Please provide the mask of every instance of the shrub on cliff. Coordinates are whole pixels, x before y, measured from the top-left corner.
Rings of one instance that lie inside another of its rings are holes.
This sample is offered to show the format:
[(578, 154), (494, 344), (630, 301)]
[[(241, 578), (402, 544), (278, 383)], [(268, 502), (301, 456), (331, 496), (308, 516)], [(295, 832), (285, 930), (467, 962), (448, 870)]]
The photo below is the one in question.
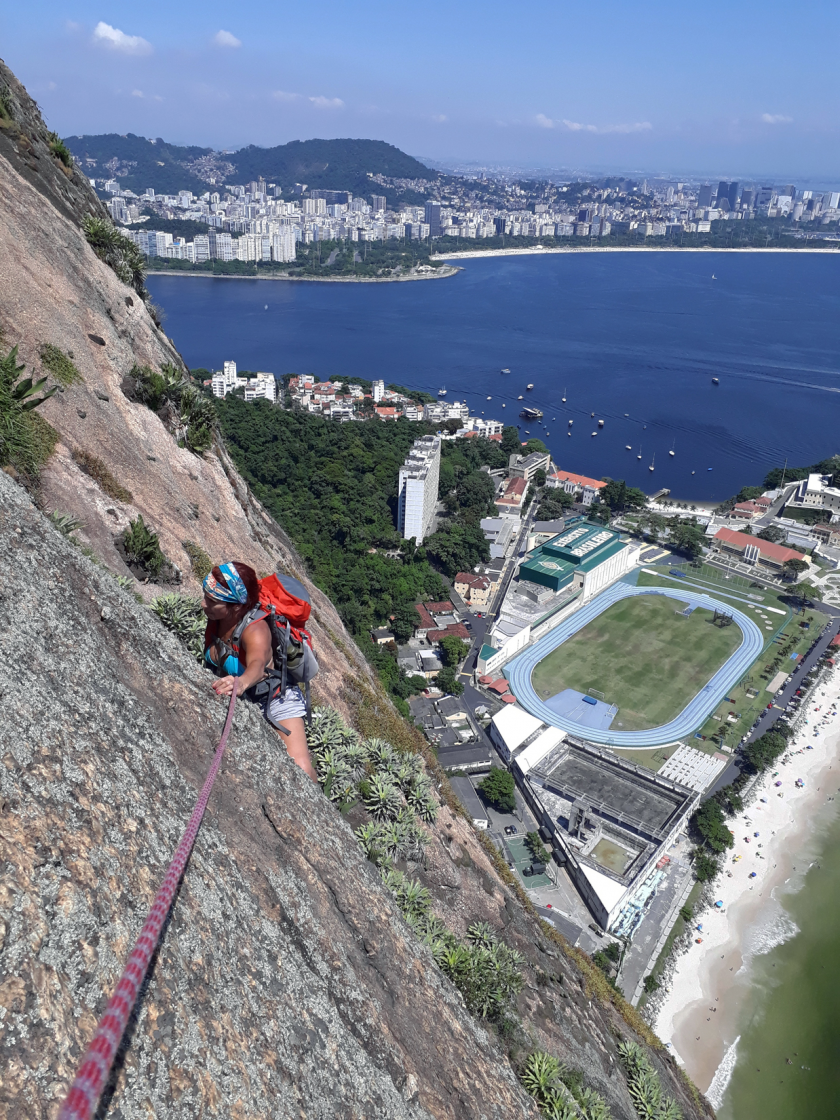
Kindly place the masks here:
[(142, 515), (138, 514), (135, 520), (130, 521), (129, 526), (117, 541), (118, 550), (122, 552), (128, 566), (138, 578), (159, 582), (178, 582), (180, 578), (178, 571), (167, 559), (160, 548), (158, 535), (145, 525)]
[(144, 300), (148, 300), (148, 293), (145, 287), (145, 260), (137, 245), (133, 241), (120, 231), (107, 219), (85, 215), (82, 221), (82, 229), (95, 254), (112, 269), (121, 281), (130, 287)]
[(204, 638), (206, 619), (201, 608), (201, 602), (199, 598), (175, 593), (159, 596), (150, 607), (166, 628), (180, 640), (199, 662), (203, 662), (204, 654)]
[(147, 407), (158, 415), (179, 445), (200, 456), (211, 447), (217, 419), (213, 402), (190, 384), (182, 370), (170, 363), (163, 363), (158, 371), (146, 366), (134, 365), (122, 385), (123, 391), (128, 398)]
[(11, 466), (29, 478), (36, 479), (39, 469), (52, 451), (57, 435), (46, 422), (31, 413), (57, 391), (58, 386), (54, 386), (39, 396), (34, 395), (44, 388), (48, 379), (21, 378), (26, 366), (17, 364), (18, 349), (15, 345), (0, 361), (0, 466)]

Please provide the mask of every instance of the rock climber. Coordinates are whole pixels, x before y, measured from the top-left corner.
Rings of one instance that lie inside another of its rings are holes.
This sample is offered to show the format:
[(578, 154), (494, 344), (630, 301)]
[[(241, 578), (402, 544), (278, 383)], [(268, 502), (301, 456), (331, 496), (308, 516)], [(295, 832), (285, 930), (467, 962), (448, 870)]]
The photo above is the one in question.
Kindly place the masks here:
[[(211, 686), (219, 696), (229, 696), (236, 687), (237, 697), (245, 695), (267, 676), (266, 670), (274, 667), (269, 625), (260, 616), (248, 623), (235, 641), (234, 632), (247, 614), (259, 606), (259, 585), (256, 572), (246, 564), (227, 562), (214, 567), (203, 582), (202, 609), (208, 620), (204, 638), (205, 662), (220, 678)], [(306, 741), (305, 724), (306, 704), (300, 688), (290, 683), (283, 695), (270, 700), (249, 696), (263, 707), (265, 716), (278, 732), (289, 755), (296, 764), (316, 782), (316, 775)]]

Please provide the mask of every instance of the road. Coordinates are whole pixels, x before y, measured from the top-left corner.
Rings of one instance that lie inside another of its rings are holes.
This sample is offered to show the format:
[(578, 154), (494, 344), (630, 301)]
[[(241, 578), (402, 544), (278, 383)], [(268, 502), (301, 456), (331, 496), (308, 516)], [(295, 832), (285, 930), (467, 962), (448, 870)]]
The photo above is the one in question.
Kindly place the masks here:
[[(840, 608), (824, 604), (815, 604), (817, 608), (829, 617), (829, 625), (802, 660), (792, 671), (792, 679), (773, 699), (773, 707), (764, 709), (756, 727), (749, 732), (746, 742), (751, 742), (772, 728), (775, 722), (784, 715), (784, 709), (802, 683), (809, 669), (816, 664), (840, 629)], [(734, 759), (720, 774), (712, 787), (707, 791), (705, 799), (735, 780), (742, 769), (738, 759)]]

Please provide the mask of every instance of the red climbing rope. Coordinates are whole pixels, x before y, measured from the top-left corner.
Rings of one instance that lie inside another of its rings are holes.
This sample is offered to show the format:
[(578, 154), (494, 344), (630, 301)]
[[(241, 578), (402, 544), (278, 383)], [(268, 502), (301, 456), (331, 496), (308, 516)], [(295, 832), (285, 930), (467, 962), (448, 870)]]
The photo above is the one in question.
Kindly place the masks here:
[(235, 688), (231, 695), (224, 728), (209, 771), (194, 810), (115, 991), (108, 1005), (58, 1116), (58, 1120), (91, 1120), (109, 1075), (115, 1056), (159, 938), (165, 920), (194, 845), (225, 750), (236, 702)]

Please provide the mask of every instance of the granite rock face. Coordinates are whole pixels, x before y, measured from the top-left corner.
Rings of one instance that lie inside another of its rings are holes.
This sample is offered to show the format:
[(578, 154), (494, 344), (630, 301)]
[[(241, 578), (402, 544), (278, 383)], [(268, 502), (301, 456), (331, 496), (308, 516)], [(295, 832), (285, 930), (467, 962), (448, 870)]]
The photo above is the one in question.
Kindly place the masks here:
[[(339, 813), (285, 755), (277, 736), (246, 702), (236, 712), (232, 743), (148, 986), (108, 1115), (140, 1117), (506, 1117), (536, 1115), (507, 1063), (409, 930)], [(52, 1117), (115, 982), (187, 819), (225, 715), (203, 672), (149, 613), (59, 534), (12, 481), (0, 473), (0, 651), (9, 671), (2, 685), (3, 724), (0, 733), (0, 817), (2, 948), (0, 963), (0, 1116)]]

